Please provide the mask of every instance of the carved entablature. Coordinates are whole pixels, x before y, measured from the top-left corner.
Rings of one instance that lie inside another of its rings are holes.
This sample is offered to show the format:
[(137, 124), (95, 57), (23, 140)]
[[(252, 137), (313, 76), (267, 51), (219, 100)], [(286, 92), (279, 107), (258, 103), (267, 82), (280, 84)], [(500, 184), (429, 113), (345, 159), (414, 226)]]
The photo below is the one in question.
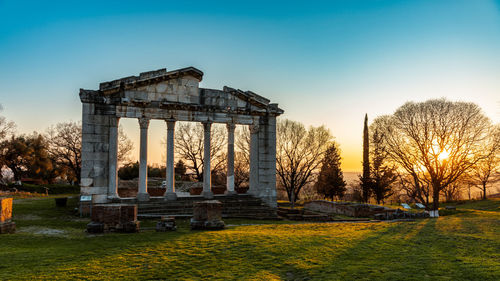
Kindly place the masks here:
[(173, 119), (181, 121), (207, 121), (223, 123), (252, 124), (253, 116), (264, 116), (268, 115), (277, 116), (284, 112), (277, 105), (273, 104), (267, 99), (253, 92), (225, 87), (221, 90), (202, 88), (198, 87), (203, 77), (203, 72), (193, 67), (189, 67), (172, 71), (164, 69), (142, 73), (138, 76), (131, 76), (107, 82), (100, 83), (99, 90), (90, 90), (80, 89), (80, 97), (82, 102), (95, 104), (97, 111), (104, 115), (115, 115), (119, 117), (137, 118), (144, 117), (155, 119)]

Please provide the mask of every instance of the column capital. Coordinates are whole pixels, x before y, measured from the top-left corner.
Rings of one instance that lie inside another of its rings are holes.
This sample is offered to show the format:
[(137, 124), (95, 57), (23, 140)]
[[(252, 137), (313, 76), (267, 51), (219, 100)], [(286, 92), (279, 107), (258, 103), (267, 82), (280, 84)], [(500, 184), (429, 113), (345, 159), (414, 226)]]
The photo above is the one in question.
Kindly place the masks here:
[(200, 122), (202, 123), (205, 130), (210, 129), (213, 122), (209, 121), (202, 121), (204, 122)]
[(174, 130), (175, 128), (176, 120), (174, 119), (165, 119), (165, 121), (167, 125), (167, 130)]
[(147, 129), (149, 125), (150, 119), (151, 118), (148, 118), (142, 117), (138, 119), (139, 124), (141, 129)]
[(249, 125), (250, 133), (253, 134), (258, 133), (260, 128), (259, 125)]
[(226, 123), (227, 130), (230, 131), (234, 131), (236, 127), (236, 124), (232, 123)]

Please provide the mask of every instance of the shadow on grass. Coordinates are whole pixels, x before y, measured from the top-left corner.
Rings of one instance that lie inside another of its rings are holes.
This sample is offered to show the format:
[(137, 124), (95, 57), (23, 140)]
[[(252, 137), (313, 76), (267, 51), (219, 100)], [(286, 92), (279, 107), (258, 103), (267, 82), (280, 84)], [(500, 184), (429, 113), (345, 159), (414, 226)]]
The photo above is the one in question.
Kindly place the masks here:
[[(341, 255), (328, 261), (322, 267), (309, 270), (294, 268), (288, 279), (299, 280), (315, 279), (360, 280), (500, 280), (499, 243), (498, 239), (482, 239), (478, 241), (476, 235), (467, 236), (462, 229), (457, 232), (442, 230), (439, 224), (446, 223), (445, 218), (439, 219), (429, 219), (413, 223), (400, 223), (389, 227), (372, 235), (349, 248)], [(473, 234), (481, 234), (481, 232), (474, 232), (475, 228), (468, 225), (468, 232), (472, 230)], [(287, 280), (287, 275), (281, 276)]]

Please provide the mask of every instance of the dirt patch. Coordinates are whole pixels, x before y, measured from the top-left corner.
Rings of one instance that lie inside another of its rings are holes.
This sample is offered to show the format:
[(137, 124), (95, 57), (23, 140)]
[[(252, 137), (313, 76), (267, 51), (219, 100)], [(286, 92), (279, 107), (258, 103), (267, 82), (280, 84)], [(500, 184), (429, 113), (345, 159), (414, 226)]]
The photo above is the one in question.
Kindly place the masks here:
[(18, 232), (25, 233), (29, 233), (41, 235), (58, 236), (62, 236), (66, 234), (65, 230), (47, 228), (41, 227), (31, 226), (29, 227), (24, 227), (19, 229)]
[(35, 215), (27, 214), (29, 215), (14, 215), (14, 220), (41, 220), (42, 218), (42, 217)]

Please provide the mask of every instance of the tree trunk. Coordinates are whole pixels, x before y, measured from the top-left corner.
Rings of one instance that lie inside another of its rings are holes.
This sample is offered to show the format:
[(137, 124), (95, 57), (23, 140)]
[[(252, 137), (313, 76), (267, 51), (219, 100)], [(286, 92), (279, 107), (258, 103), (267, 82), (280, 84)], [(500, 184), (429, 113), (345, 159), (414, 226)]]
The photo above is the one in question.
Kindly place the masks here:
[(439, 207), (439, 200), (440, 190), (439, 185), (435, 184), (437, 185), (433, 185), (433, 198), (432, 211), (436, 212), (437, 214)]
[(486, 190), (486, 183), (484, 182), (482, 183), (483, 191), (483, 200), (486, 200), (487, 199)]

